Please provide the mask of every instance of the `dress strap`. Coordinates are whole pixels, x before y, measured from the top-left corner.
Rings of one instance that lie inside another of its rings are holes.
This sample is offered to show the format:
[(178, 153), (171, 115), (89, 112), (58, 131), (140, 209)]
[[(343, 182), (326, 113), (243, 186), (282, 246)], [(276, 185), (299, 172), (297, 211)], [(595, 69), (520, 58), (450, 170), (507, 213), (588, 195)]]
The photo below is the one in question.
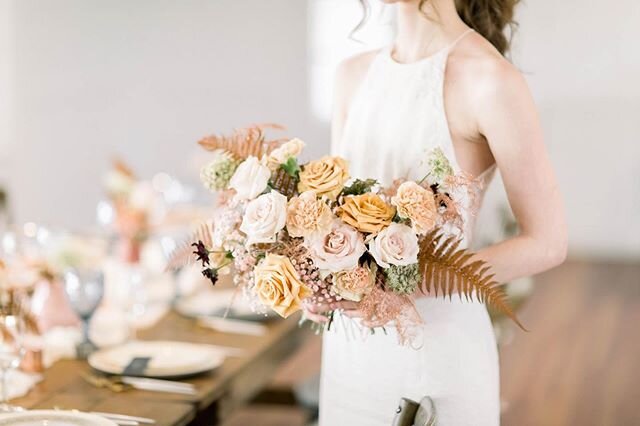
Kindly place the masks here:
[(464, 37), (471, 33), (475, 31), (473, 28), (469, 28), (453, 41), (447, 48), (449, 51), (455, 47)]

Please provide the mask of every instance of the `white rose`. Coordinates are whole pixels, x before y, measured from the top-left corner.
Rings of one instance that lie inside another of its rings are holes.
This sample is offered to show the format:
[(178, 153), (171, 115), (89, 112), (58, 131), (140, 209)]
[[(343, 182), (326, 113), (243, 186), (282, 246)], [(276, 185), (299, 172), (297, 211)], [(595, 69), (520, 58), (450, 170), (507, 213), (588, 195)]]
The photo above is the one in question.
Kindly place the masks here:
[(247, 204), (240, 228), (247, 236), (247, 245), (258, 243), (273, 243), (278, 232), (284, 228), (286, 222), (287, 210), (287, 198), (283, 195), (275, 191), (262, 195)]
[(327, 270), (331, 272), (336, 272), (353, 269), (358, 266), (358, 260), (366, 250), (363, 240), (362, 234), (350, 226), (341, 221), (336, 219), (333, 222), (331, 227), (328, 232), (317, 233), (311, 236), (307, 242), (312, 257), (317, 267), (322, 270)]
[(297, 158), (300, 154), (305, 146), (305, 143), (299, 139), (295, 138), (285, 143), (270, 153), (266, 158), (266, 165), (272, 170), (279, 169), (280, 165), (286, 163), (289, 158), (292, 157)]
[(392, 223), (389, 227), (381, 231), (369, 245), (369, 251), (379, 265), (384, 268), (390, 267), (390, 265), (403, 266), (410, 265), (418, 262), (417, 257), (419, 249), (417, 236), (411, 228), (405, 225), (396, 223)]
[(266, 189), (271, 173), (268, 167), (262, 165), (256, 157), (250, 156), (240, 164), (231, 178), (228, 186), (236, 191), (236, 198), (243, 200), (251, 200), (255, 198)]

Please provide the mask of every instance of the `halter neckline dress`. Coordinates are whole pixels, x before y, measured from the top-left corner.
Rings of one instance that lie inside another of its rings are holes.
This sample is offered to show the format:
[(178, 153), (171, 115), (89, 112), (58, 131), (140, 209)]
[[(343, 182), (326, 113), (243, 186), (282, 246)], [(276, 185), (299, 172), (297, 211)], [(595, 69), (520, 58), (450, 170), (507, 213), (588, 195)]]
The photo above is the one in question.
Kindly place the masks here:
[[(320, 426), (391, 426), (400, 397), (407, 397), (418, 401), (424, 396), (429, 396), (434, 400), (438, 417), (437, 426), (495, 426), (499, 424), (499, 367), (495, 337), (485, 304), (438, 298), (419, 298), (415, 304), (424, 321), (422, 346), (418, 349), (399, 345), (394, 328), (363, 337), (357, 331), (356, 321), (337, 314), (332, 330), (324, 333), (323, 342), (320, 406)], [(351, 176), (363, 178), (375, 177), (385, 185), (400, 177), (418, 180), (425, 175), (426, 153), (436, 147), (442, 149), (456, 170), (461, 170), (457, 162), (444, 107), (443, 96), (445, 69), (449, 53), (468, 31), (447, 47), (420, 61), (408, 64), (397, 63), (391, 56), (391, 48), (382, 49), (373, 60), (351, 104), (341, 141), (333, 153), (349, 160)], [(470, 241), (474, 218), (467, 218), (466, 243)], [(480, 176), (486, 183), (491, 179), (495, 167), (491, 167)]]

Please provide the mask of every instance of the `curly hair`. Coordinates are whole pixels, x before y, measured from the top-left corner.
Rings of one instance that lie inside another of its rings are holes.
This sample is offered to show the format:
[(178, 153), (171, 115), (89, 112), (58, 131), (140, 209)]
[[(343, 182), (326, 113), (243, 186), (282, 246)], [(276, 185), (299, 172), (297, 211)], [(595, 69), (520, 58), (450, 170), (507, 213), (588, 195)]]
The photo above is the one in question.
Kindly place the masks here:
[[(521, 0), (455, 0), (456, 9), (459, 15), (466, 24), (485, 38), (502, 54), (506, 54), (509, 50), (511, 42), (511, 37), (505, 34), (505, 30), (509, 29), (511, 35), (517, 26), (514, 16), (514, 9)], [(366, 0), (360, 0), (364, 13), (362, 20), (356, 27), (355, 31), (361, 28), (367, 20), (369, 13), (369, 6)], [(422, 11), (424, 6), (429, 0), (420, 0), (418, 8)]]

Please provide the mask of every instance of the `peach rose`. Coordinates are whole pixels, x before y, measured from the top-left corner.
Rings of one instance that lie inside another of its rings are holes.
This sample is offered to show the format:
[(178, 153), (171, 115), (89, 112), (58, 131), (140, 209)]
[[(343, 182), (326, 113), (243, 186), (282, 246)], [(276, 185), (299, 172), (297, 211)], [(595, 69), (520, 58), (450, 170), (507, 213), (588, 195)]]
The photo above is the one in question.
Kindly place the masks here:
[(311, 162), (305, 165), (299, 175), (300, 179), (298, 186), (298, 191), (302, 193), (309, 190), (314, 190), (320, 198), (325, 195), (334, 200), (343, 188), (345, 183), (349, 178), (347, 161), (339, 157), (324, 156), (319, 160)]
[(408, 181), (401, 184), (398, 189), (396, 195), (392, 198), (391, 202), (397, 209), (398, 214), (401, 218), (410, 219), (415, 232), (419, 234), (425, 234), (431, 230), (436, 224), (438, 218), (436, 205), (433, 192), (424, 188), (412, 181)]
[(311, 256), (314, 262), (319, 269), (332, 272), (337, 272), (342, 270), (355, 268), (358, 264), (358, 260), (366, 250), (362, 235), (350, 226), (339, 220), (335, 219), (332, 223), (330, 229), (325, 233), (317, 233), (312, 235), (307, 242)]
[(366, 233), (378, 233), (390, 224), (395, 214), (395, 209), (384, 201), (380, 196), (370, 193), (361, 195), (345, 197), (344, 204), (338, 208), (338, 216), (345, 222), (360, 231)]
[(403, 266), (414, 264), (418, 262), (417, 258), (419, 249), (417, 236), (411, 228), (405, 225), (397, 223), (392, 223), (391, 225), (379, 233), (369, 245), (369, 252), (374, 258), (378, 265), (384, 268), (390, 267), (390, 265)]
[(281, 316), (285, 318), (300, 310), (303, 299), (309, 297), (312, 293), (310, 289), (304, 285), (288, 257), (272, 254), (268, 254), (265, 258), (254, 270), (255, 278), (255, 289), (261, 302), (272, 309)]
[(346, 300), (357, 302), (361, 301), (364, 296), (369, 293), (374, 286), (375, 282), (375, 270), (364, 266), (359, 266), (351, 270), (341, 271), (333, 274), (332, 278), (333, 288), (334, 292)]
[(292, 198), (289, 202), (287, 210), (287, 230), (292, 237), (307, 237), (314, 233), (325, 231), (330, 227), (333, 217), (329, 207), (326, 203), (318, 199), (315, 191), (307, 191), (296, 197)]

